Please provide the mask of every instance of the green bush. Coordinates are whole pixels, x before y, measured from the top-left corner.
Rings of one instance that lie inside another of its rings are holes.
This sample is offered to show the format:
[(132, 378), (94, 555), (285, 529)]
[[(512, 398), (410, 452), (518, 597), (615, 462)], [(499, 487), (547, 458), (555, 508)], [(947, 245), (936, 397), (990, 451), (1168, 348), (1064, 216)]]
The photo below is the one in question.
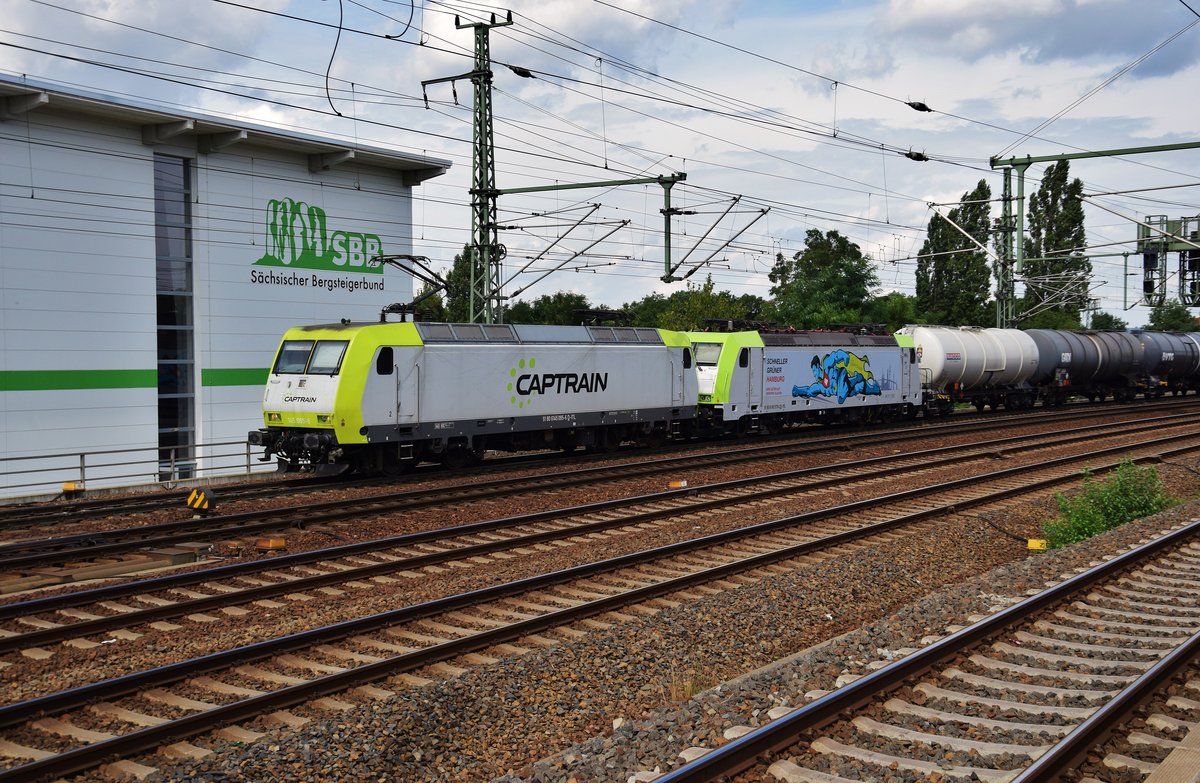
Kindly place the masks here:
[(1096, 480), (1090, 471), (1084, 470), (1082, 491), (1072, 499), (1060, 494), (1056, 498), (1061, 516), (1058, 520), (1045, 524), (1044, 529), (1049, 548), (1058, 548), (1087, 539), (1135, 519), (1154, 514), (1173, 503), (1152, 466), (1141, 468), (1126, 460), (1102, 482)]

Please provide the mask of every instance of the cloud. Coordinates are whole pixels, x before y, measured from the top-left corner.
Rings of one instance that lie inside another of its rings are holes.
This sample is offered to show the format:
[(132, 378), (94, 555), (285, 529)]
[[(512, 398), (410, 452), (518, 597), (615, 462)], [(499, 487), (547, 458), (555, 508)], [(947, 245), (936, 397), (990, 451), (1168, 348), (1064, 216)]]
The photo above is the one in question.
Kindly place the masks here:
[[(1026, 0), (1019, 4), (974, 2), (970, 0), (891, 0), (882, 12), (883, 37), (898, 36), (911, 48), (926, 47), (926, 54), (951, 55), (974, 61), (1008, 52), (1018, 52), (1027, 63), (1045, 64), (1063, 60), (1134, 60), (1196, 18), (1180, 5), (1164, 3), (1150, 4), (1129, 0)], [(1168, 75), (1186, 68), (1200, 57), (1193, 36), (1188, 36), (1152, 56), (1147, 62), (1131, 73), (1136, 78)]]

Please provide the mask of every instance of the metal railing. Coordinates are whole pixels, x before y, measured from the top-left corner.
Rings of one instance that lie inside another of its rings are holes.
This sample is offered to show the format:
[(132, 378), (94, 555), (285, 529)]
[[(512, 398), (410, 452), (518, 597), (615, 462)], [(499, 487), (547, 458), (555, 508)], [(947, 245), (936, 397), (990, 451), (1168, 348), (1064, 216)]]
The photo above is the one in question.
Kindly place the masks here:
[(68, 452), (6, 457), (0, 457), (0, 500), (29, 497), (33, 498), (56, 495), (71, 485), (77, 490), (113, 489), (143, 486), (173, 487), (183, 482), (272, 471), (275, 467), (273, 462), (261, 462), (250, 444), (244, 441), (219, 441), (195, 446), (163, 448), (152, 446), (80, 452)]

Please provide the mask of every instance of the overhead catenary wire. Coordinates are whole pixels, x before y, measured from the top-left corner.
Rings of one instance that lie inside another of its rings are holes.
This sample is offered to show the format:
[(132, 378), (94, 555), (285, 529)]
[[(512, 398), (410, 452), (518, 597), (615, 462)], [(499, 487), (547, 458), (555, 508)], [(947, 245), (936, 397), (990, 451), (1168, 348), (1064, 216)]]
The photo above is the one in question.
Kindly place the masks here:
[[(820, 210), (809, 208), (805, 206), (796, 204), (789, 205), (789, 209), (796, 210), (795, 214), (811, 215), (816, 216)], [(879, 191), (874, 190), (875, 186), (871, 185), (867, 185), (868, 189), (865, 191), (868, 195)], [(608, 165), (608, 161), (601, 155), (599, 166)], [(578, 158), (571, 163), (587, 165), (586, 161)], [(906, 230), (920, 231), (922, 227), (913, 226), (911, 227), (906, 227)], [(713, 192), (722, 192), (720, 188), (715, 188)], [(232, 4), (233, 5), (243, 6), (239, 3)], [(887, 193), (885, 188), (883, 193)], [(729, 170), (733, 170), (731, 167)]]

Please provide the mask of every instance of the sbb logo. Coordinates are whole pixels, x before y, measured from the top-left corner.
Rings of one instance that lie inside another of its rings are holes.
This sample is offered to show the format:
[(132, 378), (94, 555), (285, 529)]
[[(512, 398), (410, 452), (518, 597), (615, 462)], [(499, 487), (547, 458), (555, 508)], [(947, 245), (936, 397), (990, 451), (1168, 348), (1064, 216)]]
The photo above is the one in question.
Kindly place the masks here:
[(368, 274), (382, 274), (383, 266), (368, 266), (367, 261), (383, 251), (378, 235), (340, 230), (328, 232), (326, 213), (323, 209), (287, 198), (269, 201), (266, 211), (265, 253), (255, 265), (298, 268), (337, 272), (353, 271)]

